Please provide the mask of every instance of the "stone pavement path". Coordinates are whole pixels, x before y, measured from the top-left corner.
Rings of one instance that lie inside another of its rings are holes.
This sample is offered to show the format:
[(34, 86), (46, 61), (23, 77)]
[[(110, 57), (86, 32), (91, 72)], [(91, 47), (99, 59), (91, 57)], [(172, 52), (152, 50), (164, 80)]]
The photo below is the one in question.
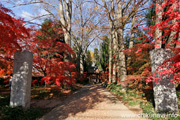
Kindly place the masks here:
[[(55, 108), (47, 114), (38, 120), (140, 120), (143, 118), (134, 117), (132, 116), (138, 116), (138, 115), (131, 111), (122, 103), (114, 96), (104, 88), (100, 85), (88, 85), (76, 92), (68, 98), (62, 103)], [(133, 117), (124, 117), (123, 117), (123, 115), (129, 115)]]

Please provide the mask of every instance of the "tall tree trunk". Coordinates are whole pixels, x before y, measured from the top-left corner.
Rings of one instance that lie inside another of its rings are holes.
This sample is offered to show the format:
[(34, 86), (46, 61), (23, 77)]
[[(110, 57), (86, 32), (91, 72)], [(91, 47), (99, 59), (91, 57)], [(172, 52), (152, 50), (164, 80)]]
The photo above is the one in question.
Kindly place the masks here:
[[(67, 43), (71, 48), (71, 26), (72, 10), (72, 0), (68, 0), (68, 2), (65, 0), (61, 1), (63, 0), (59, 0), (59, 10), (60, 22), (61, 22), (64, 34), (65, 43)], [(63, 6), (64, 4), (65, 8)]]
[[(172, 29), (168, 40), (168, 42), (167, 40), (168, 46), (174, 47), (175, 46), (175, 42), (177, 31), (178, 30), (173, 31)], [(176, 12), (177, 8), (175, 1), (173, 4), (173, 11)], [(175, 24), (176, 20), (174, 18), (172, 21), (172, 24)]]
[[(127, 84), (123, 83), (125, 81), (127, 74), (126, 66), (126, 62), (124, 61), (126, 61), (124, 51), (124, 43), (123, 36), (121, 37), (120, 50), (119, 57), (120, 71), (120, 82), (122, 82), (121, 84), (122, 88), (122, 90), (126, 90), (126, 85)], [(123, 30), (121, 30), (121, 35), (123, 35)]]
[[(134, 39), (135, 35), (134, 36), (135, 33), (134, 32), (135, 18), (135, 14), (132, 18), (132, 22), (131, 33), (129, 44), (128, 48), (130, 49), (133, 48), (134, 43)], [(127, 59), (127, 66), (130, 66), (131, 64), (131, 60), (132, 62), (131, 56), (128, 56)], [(127, 74), (129, 74), (128, 72)]]
[(112, 34), (110, 34), (109, 48), (109, 83), (113, 82), (112, 81)]
[[(157, 26), (155, 33), (155, 40), (156, 38), (155, 48), (162, 48), (162, 32)], [(161, 7), (159, 3), (163, 0), (157, 0), (155, 1), (159, 4), (156, 4), (156, 24), (159, 24), (162, 20), (162, 14), (163, 10), (164, 9), (160, 10)]]
[(77, 70), (80, 74), (80, 60), (82, 52), (81, 48), (79, 46), (79, 49), (77, 55)]
[(133, 29), (134, 31), (135, 20), (135, 16), (133, 16), (132, 21), (131, 34), (129, 45), (129, 48), (132, 48), (133, 47), (134, 39), (134, 33)]
[(80, 56), (80, 74), (83, 75), (84, 73), (84, 55), (82, 53)]
[(80, 55), (78, 55), (77, 58), (77, 70), (79, 74), (80, 72)]
[(64, 30), (63, 28), (64, 33), (64, 37), (65, 43), (67, 43), (71, 48), (71, 33), (70, 35), (71, 29), (68, 33), (65, 28)]
[(118, 45), (117, 40), (117, 32), (115, 30), (115, 28), (112, 34), (113, 34), (113, 69), (112, 74), (113, 72), (112, 77), (112, 82), (115, 83), (116, 81), (116, 74), (117, 62), (117, 57), (118, 59), (117, 55), (118, 56), (117, 52), (118, 54), (117, 45)]
[(123, 4), (121, 0), (116, 0), (117, 4), (117, 16), (118, 24), (116, 25), (119, 25), (115, 28), (117, 28), (118, 39), (119, 47), (119, 63), (118, 63), (120, 67), (119, 67), (120, 69), (118, 71), (118, 75), (120, 78), (121, 85), (123, 90), (126, 90), (126, 86), (125, 83), (122, 83), (125, 81), (127, 73), (126, 66), (125, 57), (124, 50), (124, 46), (123, 31), (123, 27), (124, 29), (123, 24), (123, 17), (122, 8), (122, 4)]
[[(69, 46), (70, 48), (71, 46), (71, 26), (72, 10), (72, 0), (68, 0), (68, 2), (65, 0), (59, 0), (59, 9), (60, 23), (61, 23), (64, 34), (64, 39), (66, 44), (67, 43)], [(71, 60), (71, 56), (69, 55), (64, 55), (64, 59), (65, 61), (69, 61)]]
[(78, 71), (81, 75), (84, 74), (84, 57), (83, 52), (81, 47), (80, 47), (78, 52), (77, 61), (77, 69)]

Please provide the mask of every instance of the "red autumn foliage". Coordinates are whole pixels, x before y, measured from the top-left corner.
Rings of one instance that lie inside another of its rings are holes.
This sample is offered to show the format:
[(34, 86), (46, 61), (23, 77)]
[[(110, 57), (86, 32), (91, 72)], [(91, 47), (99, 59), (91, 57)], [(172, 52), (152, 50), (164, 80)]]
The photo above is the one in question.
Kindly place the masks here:
[(12, 11), (2, 6), (4, 5), (0, 4), (0, 15), (1, 13), (0, 20), (0, 31), (1, 29), (0, 40), (1, 44), (0, 45), (1, 49), (3, 48), (7, 50), (7, 51), (14, 50), (12, 49), (20, 50), (22, 49), (20, 44), (22, 40), (23, 42), (24, 40), (24, 39), (28, 38), (29, 34), (29, 32), (27, 28), (23, 25), (24, 21), (21, 19), (16, 19), (9, 14), (13, 14)]
[[(69, 85), (73, 84), (75, 81), (77, 77), (75, 74), (76, 74), (76, 66), (71, 60), (67, 61), (64, 61), (64, 56), (71, 56), (71, 59), (74, 59), (75, 55), (74, 56), (74, 51), (65, 43), (63, 41), (63, 36), (62, 34), (63, 32), (61, 27), (56, 27), (57, 25), (57, 23), (50, 22), (50, 23), (43, 25), (41, 30), (36, 31), (35, 34), (36, 38), (34, 38), (37, 46), (33, 51), (35, 53), (34, 56), (34, 64), (33, 64), (36, 71), (34, 72), (36, 73), (41, 72), (39, 73), (44, 74), (45, 77), (41, 80), (42, 82), (40, 83), (43, 83), (43, 81), (47, 84), (55, 83), (59, 86), (62, 86), (63, 82), (65, 82)], [(49, 30), (50, 28), (51, 30), (51, 31)]]
[(29, 37), (29, 29), (27, 29), (24, 25), (24, 21), (21, 19), (16, 19), (13, 17), (12, 16), (14, 15), (11, 10), (10, 10), (6, 8), (1, 4), (0, 5), (0, 33), (1, 31), (0, 38), (0, 58), (0, 70), (1, 68), (0, 76), (4, 76), (6, 73), (8, 74), (12, 73), (12, 63), (14, 51), (18, 50), (22, 50), (21, 43), (23, 41), (27, 38)]
[[(71, 60), (67, 61), (64, 61), (64, 56), (71, 56), (72, 60), (75, 56), (73, 50), (65, 43), (60, 40), (60, 38), (63, 39), (62, 32), (63, 32), (61, 28), (59, 27), (54, 27), (56, 24), (51, 23), (47, 26), (43, 26), (42, 29), (46, 29), (46, 27), (52, 27), (53, 29), (54, 35), (53, 33), (43, 32), (39, 30), (34, 29), (31, 25), (31, 29), (25, 27), (23, 19), (16, 19), (13, 17), (14, 15), (12, 11), (6, 8), (2, 5), (0, 3), (0, 28), (1, 32), (0, 37), (0, 49), (1, 47), (0, 54), (0, 76), (4, 76), (6, 74), (11, 74), (12, 72), (12, 68), (13, 62), (14, 52), (18, 50), (28, 50), (34, 53), (33, 58), (33, 70), (34, 74), (40, 73), (42, 76), (42, 72), (45, 76), (42, 80), (42, 84), (45, 80), (46, 84), (48, 84), (55, 83), (60, 86), (62, 82), (66, 82), (67, 84), (71, 84), (76, 81), (74, 80), (77, 78), (76, 73), (76, 66)], [(38, 80), (34, 80), (31, 84), (35, 84)], [(41, 36), (41, 39), (38, 39), (37, 36)]]
[(32, 85), (36, 85), (34, 84), (38, 83), (38, 80), (33, 80), (32, 83)]
[[(179, 32), (180, 28), (180, 17), (179, 6), (180, 2), (177, 0), (167, 0), (169, 1), (164, 1), (163, 4), (160, 5), (160, 9), (157, 9), (156, 10), (156, 14), (161, 9), (165, 9), (164, 10), (162, 13), (162, 20), (161, 22), (150, 27), (151, 31), (150, 32), (150, 36), (154, 38), (154, 37), (153, 33), (155, 32), (157, 28), (162, 31), (162, 36), (160, 36), (160, 38), (155, 39), (155, 46), (156, 48), (160, 48), (159, 47), (156, 43), (157, 43), (160, 41), (162, 41), (162, 46), (167, 49), (171, 49), (173, 55), (174, 56), (169, 59), (165, 61), (164, 62), (159, 68), (161, 68), (162, 71), (158, 71), (158, 67), (155, 73), (159, 73), (161, 75), (174, 74), (174, 78), (170, 81), (179, 81), (179, 76), (178, 76), (180, 73), (179, 67), (180, 57), (180, 36)], [(169, 39), (172, 34), (173, 34), (171, 42)], [(152, 79), (151, 75), (150, 78), (147, 80), (152, 80)], [(152, 75), (155, 76), (155, 75), (156, 74)], [(157, 80), (156, 82), (158, 82)], [(170, 66), (172, 67), (169, 67)]]
[[(127, 81), (132, 82), (133, 80), (137, 81), (141, 81), (147, 79), (145, 78), (151, 75), (151, 71), (150, 60), (149, 51), (153, 49), (153, 45), (152, 45), (148, 43), (141, 43), (139, 44), (135, 44), (133, 48), (125, 50), (126, 55), (131, 58), (129, 60), (128, 58), (127, 70), (128, 72)], [(137, 78), (138, 76), (138, 80)], [(141, 51), (138, 51), (139, 50)]]
[[(144, 43), (136, 45), (131, 49), (129, 50), (131, 55), (134, 54), (136, 59), (138, 60), (142, 60), (143, 53), (149, 55), (145, 49), (144, 51), (144, 47), (146, 47), (148, 43), (150, 45), (148, 46), (155, 46), (153, 47), (158, 48), (161, 46), (158, 44), (161, 40), (162, 42), (162, 48), (171, 49), (173, 55), (174, 56), (169, 59), (165, 61), (164, 62), (159, 68), (161, 68), (162, 71), (158, 71), (158, 67), (156, 73), (158, 73), (161, 75), (174, 74), (174, 78), (170, 81), (179, 81), (180, 84), (179, 78), (180, 70), (179, 66), (180, 60), (180, 36), (179, 32), (180, 28), (180, 17), (179, 6), (180, 2), (177, 0), (167, 0), (169, 1), (165, 1), (161, 4), (160, 5), (160, 8), (155, 11), (156, 13), (163, 9), (162, 16), (162, 20), (160, 23), (153, 25), (148, 28), (149, 29), (149, 33), (145, 34), (147, 35), (143, 37), (146, 39), (143, 41)], [(142, 70), (144, 70), (140, 75), (146, 76), (146, 81), (148, 82), (152, 82), (152, 80), (154, 80), (158, 82), (159, 79), (154, 79), (155, 73), (153, 75), (149, 74), (151, 73), (150, 65), (144, 69)], [(157, 29), (161, 30), (162, 31), (162, 35), (158, 38), (156, 38), (154, 33), (155, 33)], [(171, 35), (174, 34), (173, 37), (172, 41), (169, 41), (170, 35)], [(133, 67), (132, 69), (130, 65), (128, 69), (135, 71)], [(145, 60), (150, 62), (149, 58)], [(150, 39), (154, 41), (146, 42), (150, 40)], [(131, 51), (136, 51), (135, 53)], [(139, 66), (138, 69), (140, 69)], [(159, 3), (155, 3), (158, 4), (159, 4)], [(136, 48), (137, 46), (137, 50)]]

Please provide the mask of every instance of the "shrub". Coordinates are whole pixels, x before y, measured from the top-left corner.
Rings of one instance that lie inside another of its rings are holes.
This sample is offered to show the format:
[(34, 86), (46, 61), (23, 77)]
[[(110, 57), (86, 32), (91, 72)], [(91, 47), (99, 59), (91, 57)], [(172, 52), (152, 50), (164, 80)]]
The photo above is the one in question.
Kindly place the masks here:
[(0, 119), (3, 120), (34, 120), (42, 116), (45, 112), (42, 112), (45, 110), (38, 108), (31, 108), (27, 110), (25, 110), (21, 107), (13, 107), (9, 106), (10, 97), (9, 96), (7, 97), (1, 97), (0, 95)]
[(27, 110), (23, 110), (23, 108), (21, 107), (15, 107), (13, 108), (9, 106), (5, 106), (1, 108), (0, 117), (1, 120), (13, 120), (11, 119), (16, 120), (35, 120), (37, 118), (42, 116), (43, 114), (42, 110), (39, 108), (31, 108)]

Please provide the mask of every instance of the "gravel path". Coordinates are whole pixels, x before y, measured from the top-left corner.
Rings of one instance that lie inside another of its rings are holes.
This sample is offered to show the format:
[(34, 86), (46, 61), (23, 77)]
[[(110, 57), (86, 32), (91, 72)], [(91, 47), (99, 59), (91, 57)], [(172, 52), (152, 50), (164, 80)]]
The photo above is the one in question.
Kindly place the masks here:
[[(138, 114), (136, 114), (128, 109), (126, 106), (121, 103), (118, 99), (105, 89), (99, 85), (87, 85), (84, 87), (76, 92), (68, 98), (66, 100), (40, 119), (41, 120), (140, 120), (143, 118), (137, 118)], [(131, 117), (123, 117), (127, 115), (133, 116)]]

